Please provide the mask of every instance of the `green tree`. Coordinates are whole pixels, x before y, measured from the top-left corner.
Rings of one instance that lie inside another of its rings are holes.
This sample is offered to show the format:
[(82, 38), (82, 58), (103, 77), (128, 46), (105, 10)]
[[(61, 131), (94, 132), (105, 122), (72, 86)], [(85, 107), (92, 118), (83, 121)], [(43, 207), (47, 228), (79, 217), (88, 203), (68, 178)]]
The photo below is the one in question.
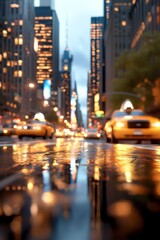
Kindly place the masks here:
[[(152, 88), (154, 85), (155, 81), (160, 75), (160, 32), (147, 32), (142, 35), (141, 46), (138, 51), (133, 49), (123, 52), (117, 60), (116, 63), (116, 71), (118, 72), (117, 77), (113, 81), (113, 91), (118, 92), (122, 91), (125, 92), (129, 92), (134, 94), (140, 97), (144, 102), (145, 111), (152, 107), (153, 99), (152, 92)], [(122, 100), (122, 96), (117, 94), (117, 96), (112, 97), (113, 107), (117, 106), (118, 103)], [(141, 104), (139, 98), (132, 98), (135, 104), (137, 105)], [(124, 100), (124, 95), (123, 98)]]

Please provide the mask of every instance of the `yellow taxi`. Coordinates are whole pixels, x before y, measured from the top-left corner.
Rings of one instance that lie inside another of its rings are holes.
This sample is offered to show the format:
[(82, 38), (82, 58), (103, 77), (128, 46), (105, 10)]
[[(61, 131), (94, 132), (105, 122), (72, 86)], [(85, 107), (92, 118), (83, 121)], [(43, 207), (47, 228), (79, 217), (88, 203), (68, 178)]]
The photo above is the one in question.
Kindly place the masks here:
[(24, 137), (32, 137), (34, 138), (39, 137), (43, 137), (41, 138), (46, 139), (48, 138), (52, 139), (52, 138), (54, 134), (54, 126), (52, 124), (45, 120), (46, 119), (42, 116), (44, 115), (40, 115), (40, 117), (37, 115), (35, 115), (35, 117), (27, 122), (19, 125), (17, 127), (15, 130), (15, 134), (17, 135), (19, 139), (22, 139)]
[(122, 104), (120, 109), (118, 110), (113, 111), (112, 115), (111, 116), (107, 121), (104, 127), (105, 136), (107, 142), (118, 143), (118, 141), (123, 140), (135, 140), (139, 143), (144, 140), (150, 141), (152, 143), (159, 143), (160, 139), (160, 119), (152, 116), (147, 115), (145, 112), (140, 109), (134, 109), (133, 105), (130, 100), (126, 99)]

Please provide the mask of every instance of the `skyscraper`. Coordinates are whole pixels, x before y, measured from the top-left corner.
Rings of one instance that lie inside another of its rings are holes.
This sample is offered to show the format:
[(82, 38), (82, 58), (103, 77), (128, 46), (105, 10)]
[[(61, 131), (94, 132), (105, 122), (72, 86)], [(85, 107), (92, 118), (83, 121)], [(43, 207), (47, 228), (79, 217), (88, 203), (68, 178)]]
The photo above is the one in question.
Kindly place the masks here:
[(35, 35), (38, 41), (37, 67), (37, 75), (36, 77), (38, 86), (37, 93), (40, 104), (40, 107), (42, 107), (43, 99), (44, 99), (43, 92), (43, 85), (45, 80), (50, 80), (51, 82), (51, 99), (49, 99), (50, 103), (50, 104), (55, 106), (57, 105), (57, 101), (59, 73), (59, 24), (58, 20), (57, 15), (54, 9), (52, 10), (50, 1), (44, 1), (40, 0), (40, 5), (39, 7), (35, 7)]
[(131, 8), (131, 0), (115, 0), (110, 2), (109, 14), (109, 18), (107, 22), (105, 33), (105, 72), (106, 94), (107, 98), (106, 105), (106, 111), (107, 113), (111, 106), (110, 103), (110, 99), (109, 95), (112, 91), (113, 81), (117, 75), (117, 72), (115, 68), (115, 64), (117, 57), (119, 57), (122, 52), (127, 49), (130, 49), (131, 37), (131, 30), (129, 18), (129, 12)]
[[(2, 0), (0, 2), (0, 19), (2, 32), (0, 43), (0, 92), (3, 93), (3, 97), (2, 101), (3, 109), (1, 109), (1, 113), (12, 118), (18, 116), (22, 117), (29, 113), (32, 108), (32, 103), (36, 104), (36, 95), (31, 92), (29, 87), (29, 83), (35, 83), (36, 61), (36, 54), (34, 46), (34, 2), (31, 0), (18, 0), (14, 3), (10, 0), (6, 1)], [(29, 102), (32, 98), (33, 102)]]
[(61, 113), (65, 118), (66, 119), (70, 122), (71, 118), (71, 73), (73, 56), (71, 55), (68, 47), (66, 45), (66, 47), (63, 54), (62, 59), (62, 66), (60, 82), (60, 95), (61, 95), (59, 100), (59, 108), (61, 109)]
[(97, 114), (95, 113), (98, 112), (103, 109), (102, 108), (100, 97), (103, 93), (103, 65), (104, 39), (104, 17), (92, 17), (91, 20), (90, 40), (91, 42), (91, 76), (90, 83), (91, 89), (90, 94), (92, 94), (92, 109), (90, 109), (91, 113), (89, 115), (93, 117), (93, 116)]

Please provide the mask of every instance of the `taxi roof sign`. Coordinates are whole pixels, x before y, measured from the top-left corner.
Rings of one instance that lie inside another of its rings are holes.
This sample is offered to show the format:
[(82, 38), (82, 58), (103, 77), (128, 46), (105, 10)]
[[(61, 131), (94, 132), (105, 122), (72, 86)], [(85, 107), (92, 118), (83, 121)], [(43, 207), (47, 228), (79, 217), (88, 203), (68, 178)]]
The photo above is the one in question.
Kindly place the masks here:
[(134, 109), (132, 102), (128, 99), (126, 99), (122, 104), (120, 110), (124, 111), (128, 109)]
[(34, 115), (34, 119), (41, 121), (45, 121), (45, 118), (43, 113), (39, 112)]

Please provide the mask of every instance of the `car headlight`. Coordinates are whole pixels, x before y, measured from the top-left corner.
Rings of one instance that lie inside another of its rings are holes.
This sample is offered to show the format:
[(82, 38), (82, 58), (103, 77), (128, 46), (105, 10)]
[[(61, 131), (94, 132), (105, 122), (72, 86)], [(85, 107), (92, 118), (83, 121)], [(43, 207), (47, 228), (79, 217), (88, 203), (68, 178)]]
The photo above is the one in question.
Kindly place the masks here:
[(5, 128), (3, 131), (4, 134), (7, 134), (8, 132), (7, 128), (6, 130)]
[(22, 129), (24, 127), (22, 126), (17, 126), (17, 129)]
[(118, 121), (115, 123), (115, 127), (120, 128), (124, 127), (125, 126), (124, 122)]
[(101, 134), (99, 133), (97, 133), (97, 137), (101, 137)]
[(158, 128), (160, 127), (160, 121), (158, 121), (150, 124), (152, 125), (150, 126)]

